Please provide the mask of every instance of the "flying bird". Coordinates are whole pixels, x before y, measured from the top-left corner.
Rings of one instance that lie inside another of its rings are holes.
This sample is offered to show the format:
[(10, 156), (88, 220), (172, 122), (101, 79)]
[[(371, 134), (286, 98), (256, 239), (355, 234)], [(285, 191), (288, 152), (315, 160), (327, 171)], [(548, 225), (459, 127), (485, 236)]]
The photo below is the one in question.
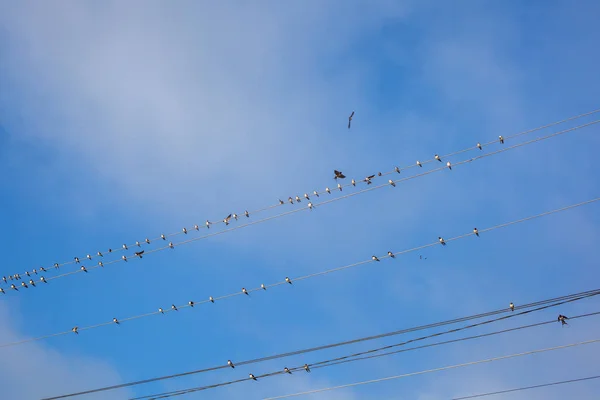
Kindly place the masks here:
[(558, 317), (558, 321), (559, 321), (563, 324), (560, 326), (568, 325), (568, 324), (565, 320), (569, 318), (563, 315), (561, 313)]
[(349, 130), (351, 126), (351, 122), (353, 117), (355, 113), (353, 110), (352, 112), (348, 119), (348, 128)]
[(339, 177), (339, 179), (343, 179), (347, 177), (340, 171), (336, 170), (334, 170), (334, 174), (335, 174), (334, 178), (336, 181)]
[(367, 184), (371, 184), (372, 183), (371, 180), (372, 179), (376, 176), (374, 175), (369, 175), (371, 176), (367, 176), (364, 180)]
[(229, 214), (228, 216), (223, 219), (223, 221), (227, 226), (229, 223), (230, 218), (231, 220), (232, 214)]
[(138, 258), (143, 258), (142, 255), (142, 254), (146, 251), (142, 250), (138, 252), (135, 252), (135, 256), (140, 257)]

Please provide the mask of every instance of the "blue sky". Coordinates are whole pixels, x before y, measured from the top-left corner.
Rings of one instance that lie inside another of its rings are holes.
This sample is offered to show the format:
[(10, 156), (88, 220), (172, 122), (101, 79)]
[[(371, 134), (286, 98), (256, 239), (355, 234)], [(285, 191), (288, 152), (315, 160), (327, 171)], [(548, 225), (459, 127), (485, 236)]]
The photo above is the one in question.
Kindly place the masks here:
[[(355, 178), (450, 152), (598, 108), (598, 5), (595, 1), (498, 2), (360, 1), (300, 2), (162, 2), (0, 2), (0, 207), (1, 236), (4, 256), (0, 275), (18, 272), (168, 232), (247, 209), (254, 209), (333, 184), (334, 167)], [(589, 289), (599, 280), (594, 259), (600, 216), (598, 205), (592, 205), (425, 251), (425, 262), (414, 253), (386, 262), (211, 305), (0, 350), (0, 384), (7, 399), (29, 399), (184, 371), (414, 326)], [(147, 312), (260, 284), (331, 268), (466, 232), (474, 226), (490, 226), (599, 196), (600, 185), (595, 165), (597, 126), (399, 185), (395, 190), (380, 190), (150, 256), (0, 298), (0, 344)], [(219, 389), (186, 398), (258, 398), (375, 378), (598, 337), (600, 323), (590, 318), (562, 330), (557, 326), (416, 352)], [(432, 400), (528, 384), (593, 375), (597, 348), (593, 346), (316, 395), (310, 399), (406, 398)], [(334, 356), (404, 339), (395, 339), (112, 392), (115, 399), (228, 380)], [(562, 399), (567, 394), (583, 399), (600, 390), (598, 381), (497, 397), (511, 399)], [(566, 315), (598, 310), (598, 299), (561, 308)], [(556, 309), (497, 327), (522, 324), (556, 316)], [(346, 127), (349, 111), (357, 110), (350, 132)]]

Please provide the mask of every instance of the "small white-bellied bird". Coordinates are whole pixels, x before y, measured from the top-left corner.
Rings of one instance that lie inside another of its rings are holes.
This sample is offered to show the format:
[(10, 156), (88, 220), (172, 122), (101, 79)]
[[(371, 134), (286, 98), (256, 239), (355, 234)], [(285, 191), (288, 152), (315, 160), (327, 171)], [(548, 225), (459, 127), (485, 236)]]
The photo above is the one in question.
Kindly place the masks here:
[(479, 236), (479, 233), (477, 228), (476, 227), (473, 229), (473, 233), (477, 236)]
[(441, 237), (438, 238), (440, 243), (445, 246), (446, 245), (445, 240)]
[(515, 307), (513, 303), (511, 302), (509, 305), (509, 308), (512, 310), (510, 311), (514, 311)]

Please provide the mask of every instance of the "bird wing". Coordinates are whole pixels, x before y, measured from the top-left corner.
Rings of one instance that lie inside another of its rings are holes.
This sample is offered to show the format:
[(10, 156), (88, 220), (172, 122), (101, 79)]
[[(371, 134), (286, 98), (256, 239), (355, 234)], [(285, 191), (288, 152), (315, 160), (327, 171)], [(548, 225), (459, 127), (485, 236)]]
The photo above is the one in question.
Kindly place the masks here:
[(334, 174), (337, 176), (338, 176), (342, 174), (340, 171), (336, 170), (334, 170)]
[(349, 130), (351, 126), (351, 120), (349, 120), (348, 127)]
[(375, 177), (375, 175), (371, 175), (367, 177), (367, 179), (371, 179)]
[(355, 112), (353, 111), (350, 116), (349, 118), (352, 118)]
[(339, 176), (339, 178), (343, 178), (342, 179), (346, 177), (343, 173), (340, 173)]

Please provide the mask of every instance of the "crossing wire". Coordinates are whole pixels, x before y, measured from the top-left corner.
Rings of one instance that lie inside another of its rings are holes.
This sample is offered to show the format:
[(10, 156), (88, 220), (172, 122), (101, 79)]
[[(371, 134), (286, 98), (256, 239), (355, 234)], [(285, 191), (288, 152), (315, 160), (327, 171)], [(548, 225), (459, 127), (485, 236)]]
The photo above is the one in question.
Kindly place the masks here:
[[(580, 300), (592, 296), (588, 295), (561, 302), (548, 305), (519, 313), (492, 319), (469, 325), (408, 340), (403, 342), (372, 349), (344, 356), (329, 359), (322, 361), (307, 364), (311, 370), (328, 367), (340, 364), (345, 363), (387, 356), (412, 350), (431, 347), (458, 342), (492, 336), (504, 333), (540, 326), (558, 322), (556, 320), (552, 320), (489, 333), (472, 336), (405, 349), (397, 350), (380, 354), (371, 354), (396, 347), (404, 346), (408, 344), (473, 328), (530, 313)], [(190, 393), (229, 385), (252, 380), (251, 378), (244, 378), (231, 381), (205, 386), (178, 390), (169, 392), (138, 397), (129, 400), (158, 399), (173, 397)], [(274, 376), (288, 374), (282, 367), (275, 371), (254, 376), (258, 379)], [(583, 318), (600, 314), (600, 312), (596, 312), (574, 317), (569, 319)], [(299, 367), (288, 368), (290, 372), (305, 370), (305, 366), (297, 366)], [(600, 294), (598, 291), (595, 295)]]
[[(501, 309), (445, 321), (374, 335), (310, 348), (253, 359), (242, 361), (235, 361), (236, 366), (248, 365), (293, 356), (369, 341), (435, 328), (446, 326), (501, 314), (508, 312), (507, 308)], [(94, 393), (127, 387), (186, 376), (229, 368), (228, 364), (222, 364), (217, 366), (174, 374), (110, 386), (106, 386), (101, 388), (45, 399), (43, 400), (52, 400)], [(600, 294), (600, 289), (595, 289), (586, 291), (538, 301), (518, 306), (515, 306), (515, 310), (525, 310), (534, 307), (544, 306), (553, 303), (560, 303), (574, 301)], [(511, 316), (520, 315), (523, 313), (517, 313), (511, 312)]]
[[(296, 281), (300, 281), (340, 271), (374, 262), (375, 260), (371, 259), (347, 265), (290, 279), (286, 277), (284, 280), (268, 285), (262, 285), (260, 287), (232, 293), (218, 297), (214, 297), (201, 301), (192, 301), (187, 304), (176, 306), (178, 310), (188, 308), (198, 305), (210, 303), (240, 295), (248, 295), (253, 292), (265, 291), (269, 288), (288, 284)], [(528, 217), (479, 230), (478, 235), (483, 233), (502, 228), (527, 221), (578, 207), (600, 201), (600, 197), (582, 202)], [(0, 344), (0, 348), (13, 346), (68, 334), (75, 331), (74, 328), (72, 330), (61, 332), (51, 334), (9, 343)], [(380, 260), (415, 251), (442, 244), (438, 241), (390, 254), (383, 255), (377, 258)], [(122, 319), (118, 319), (119, 323), (125, 322), (155, 315), (163, 314), (175, 311), (171, 309), (146, 313)], [(113, 320), (93, 325), (76, 329), (76, 333), (83, 331), (116, 324)], [(474, 235), (474, 232), (464, 234), (446, 239), (445, 243), (465, 238)]]
[[(236, 230), (307, 210), (312, 210), (312, 208), (305, 207), (289, 211), (234, 227), (209, 234), (175, 243), (169, 243), (169, 245), (146, 251), (143, 256), (156, 252), (174, 248), (180, 246)], [(511, 150), (548, 139), (599, 123), (600, 119), (591, 122), (544, 136), (488, 153), (460, 161), (450, 166), (455, 167)], [(335, 198), (315, 204), (313, 208), (315, 208), (361, 194), (386, 187), (393, 187), (390, 183), (396, 184), (449, 169), (446, 165), (422, 173), (403, 178), (379, 185), (367, 188)], [(122, 259), (116, 259), (105, 263), (101, 262), (98, 265), (86, 267), (52, 277), (47, 278), (42, 277), (43, 283), (38, 283), (38, 287), (51, 281), (76, 274), (87, 273), (93, 270), (118, 262), (127, 261)]]

